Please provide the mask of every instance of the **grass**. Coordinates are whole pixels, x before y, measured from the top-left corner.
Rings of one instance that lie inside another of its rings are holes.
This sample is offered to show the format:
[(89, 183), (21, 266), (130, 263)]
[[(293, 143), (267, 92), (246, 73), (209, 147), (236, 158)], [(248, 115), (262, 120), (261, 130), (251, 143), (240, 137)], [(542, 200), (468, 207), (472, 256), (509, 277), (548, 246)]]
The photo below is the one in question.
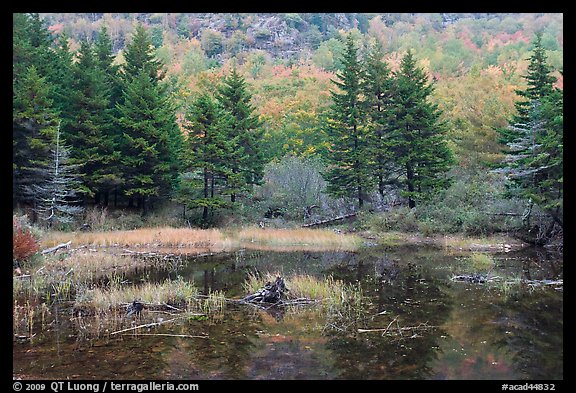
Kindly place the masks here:
[[(304, 298), (321, 302), (330, 307), (335, 307), (339, 308), (351, 303), (358, 303), (363, 296), (361, 288), (358, 286), (347, 284), (340, 280), (336, 280), (330, 275), (323, 279), (307, 274), (295, 274), (287, 277), (283, 277), (287, 288), (290, 289), (286, 296), (290, 299)], [(258, 275), (250, 273), (244, 283), (243, 287), (246, 293), (253, 293), (264, 286), (267, 281), (273, 282), (279, 276), (283, 275), (279, 272), (267, 272), (266, 274)]]
[(101, 288), (87, 289), (77, 294), (74, 308), (90, 314), (100, 312), (104, 312), (117, 309), (134, 301), (138, 300), (148, 305), (154, 305), (158, 306), (167, 304), (173, 307), (188, 311), (193, 309), (196, 303), (199, 293), (198, 289), (190, 282), (179, 279), (177, 280), (166, 280), (160, 283), (153, 283), (147, 282), (138, 286), (123, 286), (117, 282), (112, 281), (109, 287)]
[[(335, 279), (330, 275), (324, 278), (320, 278), (306, 274), (295, 274), (283, 278), (288, 289), (287, 298), (289, 304), (291, 299), (306, 299), (315, 300), (318, 307), (316, 311), (324, 315), (323, 324), (320, 328), (325, 330), (345, 331), (356, 335), (357, 329), (365, 318), (365, 297), (359, 284), (353, 285)], [(278, 272), (259, 275), (249, 274), (244, 284), (245, 291), (253, 293), (264, 286), (266, 282), (276, 280), (274, 279), (282, 274)], [(293, 311), (297, 306), (290, 306)]]
[(106, 247), (115, 246), (123, 247), (136, 246), (160, 246), (182, 248), (180, 247), (193, 248), (208, 249), (216, 247), (225, 251), (229, 244), (220, 231), (216, 229), (203, 230), (199, 229), (164, 227), (156, 228), (144, 228), (132, 230), (107, 231), (103, 232), (51, 232), (46, 235), (42, 242), (43, 247), (49, 247), (72, 240), (73, 245), (82, 245)]
[(77, 289), (90, 284), (101, 278), (114, 276), (120, 273), (126, 273), (136, 269), (151, 266), (172, 267), (179, 257), (169, 258), (153, 257), (141, 258), (131, 255), (122, 255), (101, 251), (74, 250), (75, 251), (54, 256), (45, 256), (43, 262), (30, 271), (31, 279), (14, 279), (13, 292), (14, 297), (24, 293), (44, 296), (47, 301), (58, 299), (63, 300), (69, 300)]
[(488, 271), (493, 268), (495, 264), (494, 259), (489, 254), (483, 253), (474, 252), (468, 257), (468, 261), (470, 266), (474, 272), (483, 272)]
[(284, 249), (289, 246), (291, 250), (355, 250), (363, 243), (359, 237), (351, 235), (338, 234), (330, 230), (306, 229), (275, 229), (245, 228), (237, 230), (201, 229), (159, 227), (157, 228), (146, 228), (131, 230), (96, 232), (52, 232), (47, 234), (42, 241), (42, 248), (51, 247), (71, 240), (74, 247), (81, 245), (96, 247), (164, 247), (193, 250), (199, 252), (220, 252), (233, 251), (241, 248), (256, 249)]

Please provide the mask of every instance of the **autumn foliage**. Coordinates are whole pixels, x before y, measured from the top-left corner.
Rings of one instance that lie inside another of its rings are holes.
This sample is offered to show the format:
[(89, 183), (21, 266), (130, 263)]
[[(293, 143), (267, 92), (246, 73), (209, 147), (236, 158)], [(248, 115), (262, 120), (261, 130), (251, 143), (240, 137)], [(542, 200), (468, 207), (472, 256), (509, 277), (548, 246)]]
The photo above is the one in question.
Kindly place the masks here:
[(39, 245), (36, 239), (29, 229), (15, 216), (13, 216), (13, 259), (19, 261), (27, 260), (38, 251)]

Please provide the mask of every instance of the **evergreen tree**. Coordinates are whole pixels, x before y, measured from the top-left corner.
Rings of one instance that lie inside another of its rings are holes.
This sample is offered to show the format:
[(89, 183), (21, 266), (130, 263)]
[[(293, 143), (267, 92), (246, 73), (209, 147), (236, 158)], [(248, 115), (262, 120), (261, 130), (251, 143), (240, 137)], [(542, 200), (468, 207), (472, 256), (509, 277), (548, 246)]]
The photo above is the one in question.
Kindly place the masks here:
[(31, 65), (24, 74), (15, 82), (13, 92), (13, 201), (15, 205), (22, 203), (34, 205), (37, 201), (29, 191), (29, 186), (33, 184), (42, 184), (45, 179), (37, 168), (47, 167), (51, 159), (50, 150), (59, 120), (58, 113), (54, 108), (53, 101), (51, 97), (52, 88), (45, 78), (40, 76), (35, 66)]
[(58, 125), (51, 150), (52, 156), (51, 161), (41, 164), (46, 166), (39, 166), (35, 167), (36, 172), (45, 178), (43, 182), (32, 184), (26, 187), (29, 194), (34, 196), (36, 201), (34, 209), (39, 215), (42, 221), (46, 222), (49, 227), (59, 224), (69, 223), (79, 214), (83, 211), (82, 207), (78, 205), (79, 200), (75, 199), (77, 190), (80, 185), (79, 176), (77, 172), (78, 165), (70, 164), (68, 160), (70, 149), (66, 146), (61, 138), (60, 125)]
[(50, 51), (52, 52), (49, 69), (46, 75), (47, 79), (54, 86), (53, 93), (54, 102), (56, 107), (60, 112), (64, 127), (68, 120), (73, 114), (73, 110), (71, 107), (71, 103), (73, 91), (74, 74), (73, 59), (73, 54), (70, 50), (69, 43), (69, 39), (67, 35), (63, 33), (58, 37), (56, 46)]
[(93, 46), (87, 41), (82, 41), (81, 46), (77, 55), (78, 60), (74, 65), (72, 71), (73, 79), (69, 101), (70, 109), (65, 123), (64, 136), (67, 141), (72, 147), (71, 162), (82, 165), (84, 192), (95, 198), (95, 203), (100, 203), (100, 197), (107, 194), (109, 189), (119, 182), (116, 164), (115, 145), (111, 131), (112, 121), (110, 104), (111, 96), (111, 91), (104, 72), (98, 65)]
[(369, 142), (368, 130), (365, 121), (365, 104), (362, 100), (364, 75), (358, 55), (358, 50), (351, 35), (347, 35), (346, 48), (343, 57), (343, 71), (336, 73), (340, 81), (332, 80), (341, 92), (331, 91), (333, 102), (331, 109), (327, 133), (330, 139), (331, 147), (329, 157), (332, 167), (324, 174), (325, 180), (329, 183), (327, 189), (329, 193), (337, 197), (350, 196), (357, 198), (359, 208), (362, 208), (367, 192), (373, 187), (373, 178), (370, 172), (370, 160), (368, 152)]
[(411, 209), (415, 207), (417, 201), (426, 197), (436, 190), (449, 187), (450, 181), (446, 173), (453, 162), (453, 158), (445, 139), (445, 126), (440, 120), (440, 112), (437, 105), (430, 102), (429, 98), (433, 91), (433, 85), (429, 83), (427, 76), (423, 70), (417, 67), (413, 53), (409, 50), (401, 61), (400, 68), (394, 75), (392, 115), (393, 123), (393, 130), (390, 137), (390, 150), (393, 154), (393, 160), (402, 170), (402, 181), (404, 189), (401, 194), (407, 198)]
[(24, 71), (31, 65), (35, 66), (39, 75), (44, 76), (48, 75), (52, 69), (53, 53), (51, 49), (52, 43), (52, 38), (44, 22), (40, 17), (38, 13), (30, 14), (15, 14), (13, 22), (14, 44), (17, 51), (13, 54), (16, 68), (15, 71)]
[[(528, 82), (525, 90), (519, 89), (515, 90), (516, 94), (523, 98), (515, 103), (515, 107), (517, 112), (510, 121), (511, 126), (518, 124), (525, 124), (529, 123), (535, 100), (539, 100), (550, 95), (554, 90), (553, 85), (556, 81), (555, 77), (551, 75), (552, 69), (546, 62), (547, 58), (546, 54), (541, 42), (542, 33), (537, 32), (533, 44), (532, 56), (529, 58), (528, 73), (522, 77)], [(498, 130), (501, 135), (501, 143), (508, 144), (524, 137), (525, 132), (519, 129), (512, 127)]]
[(556, 224), (563, 228), (563, 92), (552, 85), (557, 81), (552, 74), (552, 68), (546, 63), (547, 57), (541, 43), (541, 34), (537, 33), (534, 41), (532, 54), (529, 60), (528, 72), (524, 77), (527, 82), (526, 90), (517, 90), (517, 94), (524, 99), (515, 103), (517, 113), (511, 120), (508, 128), (499, 130), (502, 142), (508, 146), (505, 158), (499, 171), (505, 173), (510, 181), (509, 196), (519, 196), (528, 200), (528, 207), (524, 219), (525, 226), (532, 231), (530, 219), (533, 204), (537, 204), (550, 215), (551, 221), (546, 228), (540, 228), (535, 241), (545, 243), (552, 235)]
[(124, 194), (129, 197), (129, 205), (135, 197), (144, 214), (148, 213), (148, 201), (155, 198), (168, 199), (177, 185), (180, 161), (180, 155), (183, 137), (176, 122), (174, 105), (167, 93), (167, 85), (160, 83), (164, 73), (161, 62), (154, 57), (154, 48), (143, 26), (137, 25), (132, 41), (126, 46), (125, 57), (126, 61), (122, 69), (122, 78), (123, 94), (116, 106), (118, 113), (117, 123), (121, 130), (122, 136), (119, 147), (122, 155), (121, 166), (125, 178)]
[(102, 194), (104, 199), (103, 204), (107, 207), (110, 190), (114, 192), (114, 206), (117, 206), (117, 202), (118, 192), (124, 183), (121, 162), (121, 152), (119, 147), (122, 139), (122, 134), (121, 130), (113, 120), (119, 117), (116, 104), (120, 102), (122, 95), (122, 83), (119, 66), (114, 64), (113, 45), (106, 26), (102, 26), (94, 45), (96, 67), (104, 73), (104, 80), (109, 90), (109, 101), (107, 110), (111, 124), (104, 128), (105, 137), (113, 147), (113, 151), (107, 160), (108, 171), (102, 182), (103, 187)]
[(233, 151), (233, 142), (228, 138), (231, 124), (231, 117), (224, 115), (222, 110), (214, 99), (206, 94), (201, 94), (189, 107), (186, 117), (187, 122), (185, 127), (188, 131), (187, 135), (185, 164), (189, 172), (185, 179), (187, 183), (181, 191), (186, 191), (180, 193), (180, 201), (192, 208), (203, 207), (202, 223), (205, 227), (209, 222), (215, 209), (230, 206), (222, 197), (225, 181), (230, 175), (229, 158)]
[(94, 44), (95, 58), (97, 67), (104, 72), (106, 81), (111, 91), (110, 105), (113, 110), (116, 104), (119, 100), (122, 93), (121, 90), (121, 82), (119, 78), (119, 66), (114, 63), (113, 45), (106, 26), (102, 26), (102, 27)]
[(383, 60), (384, 54), (380, 43), (377, 40), (366, 61), (366, 74), (363, 88), (365, 95), (369, 135), (370, 139), (369, 146), (371, 161), (371, 171), (377, 179), (377, 190), (383, 198), (385, 191), (385, 186), (389, 184), (396, 184), (395, 179), (398, 175), (399, 169), (394, 161), (390, 146), (391, 125), (394, 123), (391, 117), (392, 93), (392, 74), (387, 62)]
[(155, 57), (155, 49), (147, 32), (142, 24), (138, 24), (132, 36), (131, 42), (127, 44), (124, 53), (125, 62), (122, 68), (122, 72), (124, 80), (129, 82), (144, 72), (155, 84), (163, 79), (165, 75), (162, 62)]
[(224, 116), (229, 116), (231, 124), (228, 138), (235, 146), (233, 153), (229, 157), (231, 172), (227, 180), (228, 192), (231, 196), (231, 202), (235, 203), (237, 194), (250, 190), (253, 185), (257, 185), (262, 183), (265, 161), (261, 146), (261, 141), (263, 137), (263, 130), (251, 102), (252, 96), (248, 90), (245, 79), (240, 75), (234, 66), (229, 76), (225, 77), (222, 84), (218, 89), (217, 98), (224, 110)]

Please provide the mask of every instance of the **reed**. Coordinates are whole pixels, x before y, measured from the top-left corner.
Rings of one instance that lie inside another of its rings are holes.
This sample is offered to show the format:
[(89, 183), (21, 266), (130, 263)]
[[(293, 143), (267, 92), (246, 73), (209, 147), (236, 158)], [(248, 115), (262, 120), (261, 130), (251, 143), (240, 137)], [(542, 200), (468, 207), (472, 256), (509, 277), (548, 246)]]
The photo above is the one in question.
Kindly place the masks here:
[(159, 227), (157, 228), (144, 228), (132, 230), (109, 231), (103, 232), (52, 232), (46, 235), (42, 242), (43, 247), (49, 247), (72, 240), (72, 243), (76, 245), (85, 245), (106, 247), (115, 246), (125, 247), (134, 246), (154, 246), (198, 248), (210, 248), (227, 245), (227, 243), (218, 229), (210, 229), (206, 230), (185, 228)]
[(494, 267), (495, 263), (493, 257), (485, 253), (473, 252), (468, 258), (468, 265), (472, 268), (474, 272), (488, 271)]
[(363, 243), (359, 237), (352, 235), (339, 234), (330, 230), (312, 229), (278, 229), (246, 228), (238, 230), (200, 229), (160, 227), (120, 231), (94, 232), (51, 232), (44, 237), (41, 245), (45, 248), (70, 241), (76, 246), (83, 245), (98, 247), (163, 247), (191, 249), (200, 252), (221, 252), (232, 251), (242, 248), (256, 249), (280, 247), (292, 247), (292, 249), (312, 249), (355, 250)]
[(238, 241), (246, 248), (258, 248), (259, 246), (288, 247), (304, 249), (311, 248), (319, 248), (335, 250), (346, 250), (351, 251), (355, 250), (361, 245), (362, 241), (358, 236), (350, 235), (340, 234), (330, 230), (314, 229), (308, 229), (304, 228), (298, 229), (275, 229), (245, 228), (237, 234)]
[(153, 283), (147, 282), (141, 285), (127, 286), (122, 285), (116, 281), (112, 280), (109, 286), (104, 288), (85, 289), (83, 292), (77, 295), (74, 308), (89, 313), (99, 313), (114, 310), (127, 305), (135, 300), (138, 300), (148, 305), (168, 305), (180, 309), (190, 310), (197, 306), (197, 300), (199, 293), (198, 289), (192, 283), (182, 279), (172, 280), (168, 279), (160, 283)]
[[(339, 307), (344, 305), (354, 299), (358, 299), (362, 298), (362, 290), (357, 286), (347, 284), (340, 280), (336, 280), (330, 275), (324, 278), (320, 278), (306, 274), (295, 274), (284, 278), (285, 284), (289, 290), (288, 295), (288, 299), (304, 298), (319, 301), (332, 307)], [(269, 272), (260, 275), (249, 273), (243, 285), (244, 290), (248, 293), (253, 293), (264, 286), (268, 282), (273, 282), (279, 276), (283, 276), (281, 272)]]

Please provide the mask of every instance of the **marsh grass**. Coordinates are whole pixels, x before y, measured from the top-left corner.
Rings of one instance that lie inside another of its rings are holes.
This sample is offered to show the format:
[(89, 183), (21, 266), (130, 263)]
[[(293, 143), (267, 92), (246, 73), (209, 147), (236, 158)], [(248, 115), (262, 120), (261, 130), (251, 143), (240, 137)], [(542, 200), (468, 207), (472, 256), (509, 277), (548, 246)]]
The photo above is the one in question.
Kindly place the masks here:
[(31, 299), (26, 299), (22, 304), (16, 299), (13, 306), (13, 331), (15, 335), (20, 335), (25, 332), (30, 338), (33, 334), (34, 322), (35, 316), (37, 312), (37, 307), (29, 301)]
[(99, 288), (87, 288), (76, 297), (74, 308), (88, 314), (92, 314), (106, 312), (113, 310), (124, 308), (135, 300), (139, 300), (147, 305), (154, 306), (168, 305), (175, 309), (189, 311), (195, 307), (199, 293), (198, 289), (191, 283), (180, 278), (176, 280), (166, 280), (160, 283), (155, 283), (147, 282), (140, 285), (136, 285), (124, 286), (116, 281), (112, 280), (107, 287)]
[(222, 252), (233, 251), (241, 248), (256, 249), (273, 249), (277, 247), (290, 247), (294, 250), (300, 249), (331, 250), (356, 250), (362, 243), (361, 239), (353, 235), (338, 234), (330, 230), (308, 229), (278, 229), (246, 228), (237, 230), (199, 229), (161, 227), (157, 228), (146, 228), (124, 231), (92, 232), (53, 232), (46, 234), (42, 242), (43, 249), (72, 240), (73, 246), (84, 245), (95, 247), (164, 247), (190, 250), (200, 252)]
[(266, 272), (268, 273), (258, 275), (258, 274), (249, 273), (243, 285), (243, 287), (246, 293), (253, 293), (264, 286), (268, 282), (272, 282), (279, 276), (283, 276), (287, 289), (288, 287), (287, 298), (288, 301), (295, 299), (308, 299), (316, 301), (325, 312), (334, 316), (349, 317), (355, 315), (362, 307), (362, 302), (364, 299), (363, 291), (359, 285), (347, 284), (340, 280), (336, 280), (330, 275), (324, 278), (320, 278), (306, 274), (296, 274), (285, 277), (281, 272)]
[(355, 250), (362, 244), (362, 240), (358, 236), (341, 234), (330, 230), (314, 229), (275, 229), (245, 228), (239, 232), (236, 236), (241, 245), (247, 248), (258, 248), (259, 246), (278, 247), (292, 247), (292, 249), (300, 249), (304, 250), (308, 248), (316, 249), (347, 250), (351, 251)]
[(484, 272), (489, 271), (496, 265), (493, 258), (490, 254), (474, 252), (468, 258), (468, 263), (471, 268), (475, 272)]
[(105, 247), (116, 246), (124, 247), (133, 246), (145, 246), (149, 245), (182, 248), (197, 248), (204, 249), (209, 248), (218, 251), (220, 246), (224, 251), (229, 245), (218, 229), (209, 229), (205, 230), (186, 228), (158, 227), (156, 228), (143, 228), (132, 230), (127, 230), (96, 232), (52, 232), (47, 234), (42, 242), (43, 247), (49, 247), (72, 240), (73, 245), (85, 245)]
[(454, 275), (473, 274), (480, 274), (489, 278), (496, 265), (494, 258), (490, 253), (478, 252), (474, 252), (468, 255), (456, 258), (455, 262), (450, 265), (450, 270)]

